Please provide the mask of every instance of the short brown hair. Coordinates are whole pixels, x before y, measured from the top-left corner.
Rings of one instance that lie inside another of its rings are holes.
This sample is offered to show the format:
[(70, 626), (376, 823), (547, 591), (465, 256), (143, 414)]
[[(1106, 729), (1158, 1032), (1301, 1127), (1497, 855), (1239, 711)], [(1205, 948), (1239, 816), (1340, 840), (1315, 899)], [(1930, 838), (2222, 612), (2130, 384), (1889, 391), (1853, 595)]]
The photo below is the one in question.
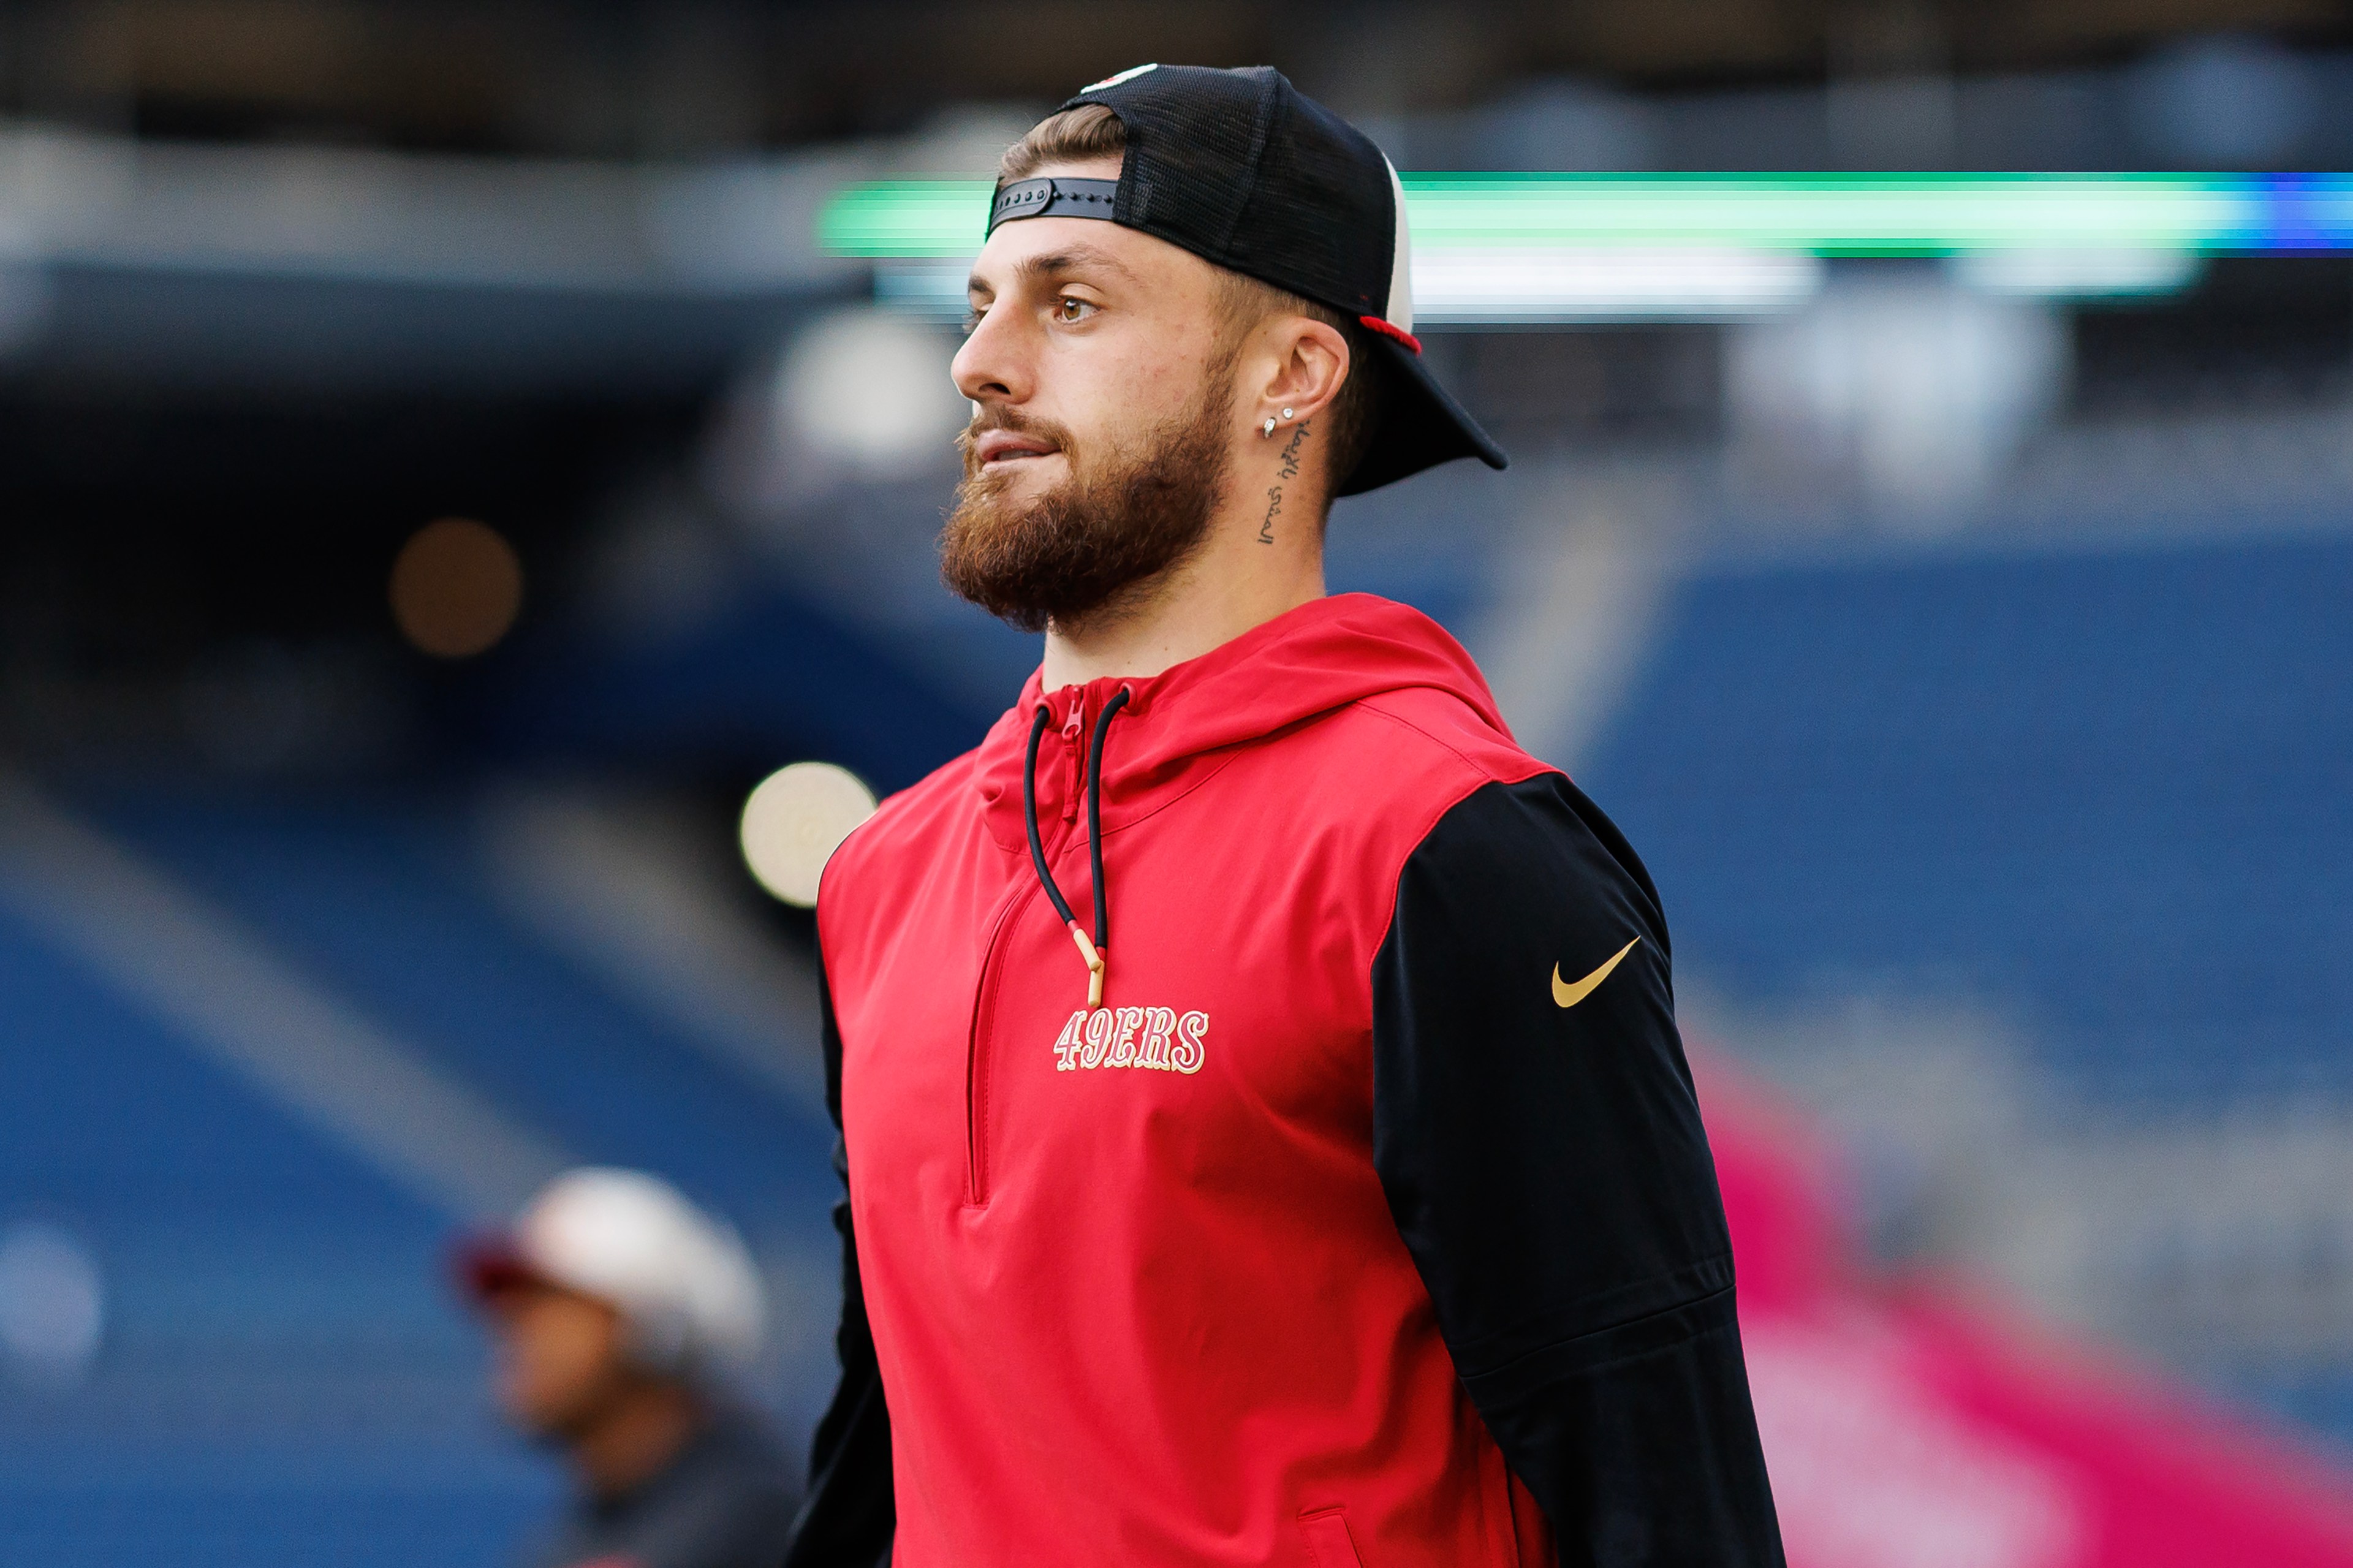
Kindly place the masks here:
[(1102, 104), (1085, 104), (1057, 113), (1041, 121), (1007, 150), (1000, 162), (999, 184), (1025, 179), (1048, 163), (1087, 162), (1123, 154), (1126, 145), (1125, 127), (1113, 111)]
[[(1231, 339), (1274, 315), (1296, 314), (1320, 321), (1339, 331), (1349, 345), (1350, 372), (1327, 412), (1330, 489), (1335, 491), (1362, 460), (1377, 417), (1378, 376), (1366, 331), (1345, 312), (1222, 267), (1224, 289), (1220, 290)], [(1126, 146), (1125, 126), (1107, 106), (1091, 103), (1062, 110), (1038, 123), (1002, 155), (998, 178), (999, 184), (1028, 178), (1048, 164), (1087, 162), (1123, 155)]]

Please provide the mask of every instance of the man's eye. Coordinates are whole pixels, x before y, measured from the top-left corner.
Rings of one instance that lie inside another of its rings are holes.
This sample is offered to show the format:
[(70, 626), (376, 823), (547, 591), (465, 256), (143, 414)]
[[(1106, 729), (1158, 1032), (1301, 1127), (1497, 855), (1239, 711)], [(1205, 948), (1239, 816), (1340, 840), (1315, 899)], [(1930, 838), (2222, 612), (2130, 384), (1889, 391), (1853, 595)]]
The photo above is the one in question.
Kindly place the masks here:
[(1094, 304), (1072, 296), (1063, 296), (1057, 302), (1055, 313), (1059, 321), (1071, 323), (1084, 320), (1097, 309)]

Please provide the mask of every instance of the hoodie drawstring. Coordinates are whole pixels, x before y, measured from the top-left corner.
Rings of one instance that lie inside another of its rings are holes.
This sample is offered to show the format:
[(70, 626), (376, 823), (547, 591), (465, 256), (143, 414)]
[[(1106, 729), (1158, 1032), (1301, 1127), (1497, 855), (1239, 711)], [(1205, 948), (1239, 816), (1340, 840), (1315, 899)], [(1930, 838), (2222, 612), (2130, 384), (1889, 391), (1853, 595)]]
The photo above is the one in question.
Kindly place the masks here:
[(1102, 1005), (1108, 946), (1108, 903), (1103, 868), (1100, 816), (1103, 748), (1110, 721), (1129, 701), (1133, 690), (1124, 686), (1109, 700), (1098, 719), (1088, 745), (1085, 784), (1095, 933), (1092, 939), (1077, 921), (1049, 869), (1039, 825), (1035, 778), (1039, 746), (1050, 719), (1050, 708), (1041, 701), (1037, 710), (1028, 743), (1024, 771), (1024, 809), (1029, 842), (1036, 876), (1071, 935), (1090, 973), (1088, 1006), (1092, 1009)]

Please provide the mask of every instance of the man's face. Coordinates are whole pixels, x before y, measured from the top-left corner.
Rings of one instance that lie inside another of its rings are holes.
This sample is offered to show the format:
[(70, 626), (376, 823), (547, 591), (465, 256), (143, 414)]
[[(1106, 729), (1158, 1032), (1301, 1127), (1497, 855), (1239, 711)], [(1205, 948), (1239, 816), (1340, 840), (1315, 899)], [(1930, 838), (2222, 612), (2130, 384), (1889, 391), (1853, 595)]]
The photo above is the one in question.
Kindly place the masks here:
[[(944, 574), (956, 591), (1020, 626), (1069, 623), (1117, 605), (1122, 592), (1179, 563), (1205, 537), (1241, 416), (1233, 395), (1231, 347), (1215, 268), (1175, 246), (1102, 220), (1046, 217), (1005, 223), (992, 235), (973, 270), (970, 300), (976, 325), (953, 364), (956, 385), (977, 407), (963, 444), (966, 476), (943, 541)], [(1115, 161), (1044, 168), (1039, 174), (1116, 179)]]
[(607, 1408), (635, 1375), (624, 1354), (624, 1324), (614, 1308), (594, 1298), (551, 1285), (523, 1282), (501, 1290), (489, 1303), (497, 1342), (496, 1394), (502, 1409), (516, 1427), (538, 1436), (560, 1440), (578, 1434)]

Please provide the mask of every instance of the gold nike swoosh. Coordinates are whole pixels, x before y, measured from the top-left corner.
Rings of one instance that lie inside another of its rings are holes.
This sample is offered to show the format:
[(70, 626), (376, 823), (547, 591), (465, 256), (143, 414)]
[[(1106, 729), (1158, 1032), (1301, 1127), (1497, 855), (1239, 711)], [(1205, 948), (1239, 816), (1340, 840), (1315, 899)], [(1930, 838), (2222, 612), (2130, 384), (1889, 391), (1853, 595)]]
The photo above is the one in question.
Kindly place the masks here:
[(1557, 963), (1553, 971), (1551, 980), (1553, 999), (1561, 1009), (1570, 1008), (1583, 1001), (1604, 982), (1623, 959), (1641, 940), (1638, 935), (1587, 976), (1572, 984), (1562, 981)]

